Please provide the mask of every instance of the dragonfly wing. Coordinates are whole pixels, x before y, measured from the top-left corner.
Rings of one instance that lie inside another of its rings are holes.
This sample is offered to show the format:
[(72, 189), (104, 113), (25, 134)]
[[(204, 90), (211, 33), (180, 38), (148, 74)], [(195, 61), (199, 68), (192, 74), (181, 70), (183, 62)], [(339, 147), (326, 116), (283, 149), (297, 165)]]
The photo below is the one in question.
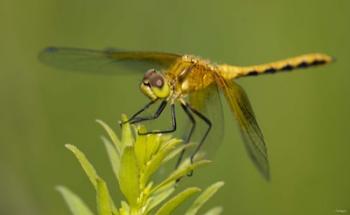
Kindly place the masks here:
[(157, 52), (150, 52), (124, 51), (115, 49), (101, 50), (96, 50), (73, 48), (53, 47), (49, 47), (40, 52), (39, 56), (39, 60), (45, 64), (58, 68), (63, 69), (73, 70), (87, 72), (95, 72), (105, 74), (118, 74), (123, 73), (123, 70), (116, 70), (119, 68), (144, 72), (149, 69), (153, 68), (158, 69), (165, 69), (175, 62), (181, 55)]
[[(216, 84), (213, 84), (202, 90), (193, 92), (189, 95), (189, 99), (188, 101), (192, 108), (193, 108), (200, 112), (204, 115), (210, 120), (212, 124), (212, 128), (207, 137), (201, 150), (203, 152), (210, 157), (214, 155), (219, 146), (222, 142), (224, 132), (224, 128), (223, 123), (224, 123), (223, 116), (223, 110), (219, 92), (218, 88)], [(208, 126), (198, 118), (196, 118), (197, 125), (192, 140), (197, 143), (202, 138), (204, 133)], [(190, 125), (189, 121), (186, 125)], [(188, 131), (190, 129), (185, 129)]]
[(237, 119), (245, 146), (248, 153), (253, 162), (258, 169), (268, 181), (270, 177), (267, 150), (262, 132), (256, 120), (255, 115), (249, 101), (248, 97), (242, 88), (236, 83), (232, 81), (225, 80), (222, 78), (218, 77), (218, 83), (223, 89), (226, 98), (229, 104), (231, 110), (234, 114)]

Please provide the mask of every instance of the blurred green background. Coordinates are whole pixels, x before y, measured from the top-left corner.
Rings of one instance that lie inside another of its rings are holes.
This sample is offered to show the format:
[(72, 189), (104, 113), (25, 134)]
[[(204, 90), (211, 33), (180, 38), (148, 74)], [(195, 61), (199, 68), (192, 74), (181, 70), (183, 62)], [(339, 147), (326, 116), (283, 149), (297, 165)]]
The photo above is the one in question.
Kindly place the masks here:
[[(260, 76), (238, 80), (249, 95), (267, 142), (271, 165), (272, 179), (269, 184), (262, 179), (247, 157), (235, 123), (225, 104), (225, 134), (224, 141), (215, 158), (215, 164), (201, 171), (191, 179), (203, 187), (222, 178), (227, 184), (208, 205), (223, 205), (225, 214), (258, 214), (262, 215), (285, 214), (325, 214), (350, 213), (350, 144), (349, 137), (350, 103), (349, 99), (350, 57), (350, 2), (346, 0), (328, 1), (324, 0), (262, 1), (170, 1), (150, 0), (146, 1), (90, 0), (45, 0), (19, 1), (2, 0), (0, 4), (0, 164), (0, 215), (70, 214), (60, 196), (53, 188), (59, 184), (64, 184), (80, 195), (93, 209), (95, 202), (94, 191), (75, 159), (63, 146), (67, 142), (75, 144), (85, 152), (112, 187), (114, 182), (106, 154), (100, 140), (103, 131), (94, 121), (98, 117), (118, 129), (117, 122), (121, 113), (131, 114), (148, 101), (139, 91), (133, 77), (103, 76), (66, 72), (50, 68), (37, 62), (37, 54), (43, 48), (50, 45), (95, 48), (117, 47), (134, 50), (153, 50), (195, 54), (216, 62), (243, 65), (267, 62), (299, 54), (318, 51), (328, 53), (336, 57), (338, 62), (328, 66), (285, 74)], [(120, 194), (114, 190), (115, 199), (120, 199)]]

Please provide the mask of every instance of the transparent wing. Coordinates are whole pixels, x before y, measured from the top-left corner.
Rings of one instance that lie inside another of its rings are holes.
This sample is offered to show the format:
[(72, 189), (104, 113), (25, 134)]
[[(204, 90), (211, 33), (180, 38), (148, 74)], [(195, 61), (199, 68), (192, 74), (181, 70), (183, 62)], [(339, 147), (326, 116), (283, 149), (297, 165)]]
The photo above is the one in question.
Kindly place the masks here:
[(223, 90), (232, 112), (233, 112), (238, 122), (244, 143), (248, 153), (253, 162), (258, 169), (265, 178), (265, 179), (269, 180), (270, 177), (267, 150), (264, 139), (263, 135), (256, 120), (254, 113), (247, 96), (243, 89), (239, 85), (232, 81), (227, 81), (220, 77), (217, 77), (218, 84)]
[[(204, 115), (210, 120), (212, 124), (212, 128), (205, 141), (200, 151), (204, 153), (207, 157), (211, 158), (215, 153), (221, 144), (223, 139), (224, 129), (223, 111), (222, 104), (220, 97), (219, 91), (216, 84), (213, 84), (202, 90), (191, 93), (189, 97), (188, 101), (192, 108), (193, 108), (200, 112)], [(200, 118), (196, 117), (196, 127), (191, 142), (197, 143), (202, 139), (203, 135), (207, 128), (207, 125), (200, 120)], [(190, 124), (190, 120), (188, 120), (186, 131), (188, 134)]]
[(113, 49), (98, 51), (100, 50), (81, 49), (77, 48), (49, 47), (39, 53), (39, 60), (43, 63), (57, 68), (64, 69), (87, 72), (95, 72), (105, 74), (118, 74), (123, 73), (123, 70), (118, 70), (118, 67), (128, 70), (134, 70), (144, 72), (150, 68), (161, 69), (165, 69), (175, 62), (182, 55), (173, 54), (169, 53), (153, 52), (124, 51)]

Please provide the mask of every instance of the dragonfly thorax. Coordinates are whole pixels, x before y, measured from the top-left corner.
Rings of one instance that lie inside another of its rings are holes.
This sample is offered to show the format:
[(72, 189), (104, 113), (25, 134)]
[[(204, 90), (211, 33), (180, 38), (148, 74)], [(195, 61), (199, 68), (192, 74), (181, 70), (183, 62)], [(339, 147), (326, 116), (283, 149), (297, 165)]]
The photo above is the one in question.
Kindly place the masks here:
[(146, 72), (140, 85), (140, 88), (143, 93), (152, 100), (160, 99), (164, 99), (168, 97), (170, 95), (170, 91), (171, 91), (168, 83), (163, 75), (159, 72), (158, 73), (155, 69), (151, 69)]

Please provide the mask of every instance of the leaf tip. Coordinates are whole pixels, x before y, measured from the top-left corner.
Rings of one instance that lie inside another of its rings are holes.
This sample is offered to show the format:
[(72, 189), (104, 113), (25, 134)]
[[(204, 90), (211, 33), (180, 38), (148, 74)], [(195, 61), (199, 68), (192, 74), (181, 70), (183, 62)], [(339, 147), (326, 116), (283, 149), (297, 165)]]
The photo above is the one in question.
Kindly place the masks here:
[(128, 120), (128, 118), (126, 114), (121, 114), (121, 121), (124, 122)]
[(64, 146), (71, 151), (73, 151), (76, 147), (74, 145), (70, 144), (65, 144)]

